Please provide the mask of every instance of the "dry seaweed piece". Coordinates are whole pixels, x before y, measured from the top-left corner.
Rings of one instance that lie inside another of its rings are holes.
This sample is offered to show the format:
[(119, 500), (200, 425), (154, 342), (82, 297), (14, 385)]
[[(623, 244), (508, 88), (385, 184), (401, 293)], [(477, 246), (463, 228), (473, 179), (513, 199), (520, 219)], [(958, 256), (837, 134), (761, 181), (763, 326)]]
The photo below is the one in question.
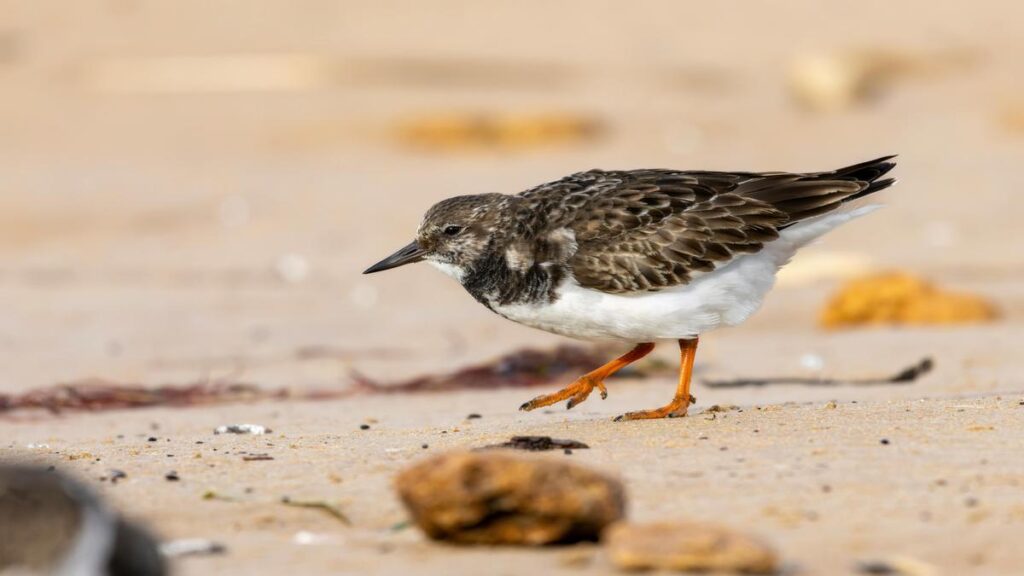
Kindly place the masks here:
[(243, 461), (267, 461), (274, 460), (274, 458), (268, 454), (264, 453), (253, 453), (247, 454), (242, 457)]
[(625, 505), (624, 488), (617, 480), (568, 462), (495, 451), (450, 453), (424, 460), (402, 471), (396, 478), (396, 489), (414, 521), (430, 538), (468, 544), (494, 544), (539, 545), (595, 540), (606, 526), (623, 517)]
[[(605, 363), (607, 353), (598, 348), (592, 348), (570, 345), (562, 345), (550, 350), (543, 350), (528, 348), (520, 349), (489, 362), (471, 366), (447, 374), (422, 376), (395, 383), (380, 383), (359, 374), (353, 374), (354, 382), (361, 390), (379, 393), (395, 393), (465, 389), (492, 389), (500, 387), (523, 387), (547, 384), (565, 377), (575, 377)], [(628, 373), (624, 369), (621, 374)]]
[(485, 446), (481, 449), (500, 448), (509, 448), (530, 451), (546, 451), (559, 449), (563, 450), (576, 449), (588, 449), (589, 445), (575, 440), (555, 439), (549, 436), (514, 436), (507, 442)]
[(346, 525), (351, 526), (351, 521), (339, 507), (324, 501), (304, 501), (294, 500), (287, 496), (280, 498), (283, 505), (294, 507), (320, 510)]
[(916, 364), (902, 370), (896, 374), (888, 377), (859, 379), (826, 379), (822, 378), (782, 377), (751, 379), (721, 380), (703, 380), (703, 384), (712, 388), (723, 388), (756, 387), (780, 384), (791, 384), (811, 386), (863, 386), (897, 384), (909, 384), (930, 372), (934, 366), (934, 361), (930, 358), (924, 358)]

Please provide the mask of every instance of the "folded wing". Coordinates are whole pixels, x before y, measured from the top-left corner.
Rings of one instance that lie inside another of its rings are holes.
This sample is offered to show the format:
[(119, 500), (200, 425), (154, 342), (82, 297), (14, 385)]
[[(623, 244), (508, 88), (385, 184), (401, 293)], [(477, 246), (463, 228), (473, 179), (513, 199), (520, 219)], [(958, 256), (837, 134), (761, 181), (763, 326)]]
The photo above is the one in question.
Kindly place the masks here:
[(689, 283), (695, 277), (727, 263), (740, 255), (758, 252), (787, 226), (833, 211), (844, 203), (890, 186), (893, 179), (879, 179), (894, 166), (890, 156), (830, 172), (812, 173), (764, 173), (652, 170), (584, 172), (523, 192), (522, 216), (532, 220), (530, 229), (550, 232), (564, 228), (573, 231), (576, 245), (567, 263), (579, 285), (613, 294), (656, 291)]

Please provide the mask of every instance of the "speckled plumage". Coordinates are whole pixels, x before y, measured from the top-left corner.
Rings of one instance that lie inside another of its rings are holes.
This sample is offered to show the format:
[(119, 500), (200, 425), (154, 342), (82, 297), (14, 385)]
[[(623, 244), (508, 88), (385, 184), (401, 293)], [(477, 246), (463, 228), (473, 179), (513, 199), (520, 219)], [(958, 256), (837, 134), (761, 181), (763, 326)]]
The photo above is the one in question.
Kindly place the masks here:
[(679, 171), (658, 169), (581, 172), (513, 195), (489, 194), (456, 197), (439, 202), (428, 210), (412, 243), (366, 271), (377, 272), (423, 259), (456, 279), (476, 299), (501, 316), (532, 327), (577, 338), (617, 340), (637, 344), (632, 352), (583, 377), (559, 392), (537, 398), (522, 406), (526, 411), (569, 398), (569, 408), (583, 401), (609, 374), (648, 353), (656, 340), (679, 339), (682, 358), (680, 385), (672, 403), (656, 410), (626, 414), (625, 419), (662, 417), (684, 411), (689, 402), (689, 380), (698, 337), (706, 331), (743, 322), (760, 306), (779, 269), (803, 246), (841, 224), (871, 211), (874, 206), (842, 208), (849, 202), (890, 186), (894, 180), (881, 178), (895, 166), (890, 156), (832, 171), (812, 173)]
[[(895, 165), (887, 157), (838, 170), (805, 174), (651, 170), (581, 172), (530, 189), (515, 196), (492, 194), (455, 197), (440, 202), (427, 212), (416, 239), (424, 246), (449, 248), (432, 259), (461, 267), (466, 272), (460, 280), (469, 292), (486, 305), (558, 298), (554, 288), (569, 275), (582, 287), (610, 294), (654, 292), (685, 284), (743, 254), (756, 253), (779, 236), (781, 229), (829, 212), (848, 201), (887, 187), (892, 179), (878, 180)], [(462, 226), (461, 238), (445, 239), (438, 231), (452, 223)]]

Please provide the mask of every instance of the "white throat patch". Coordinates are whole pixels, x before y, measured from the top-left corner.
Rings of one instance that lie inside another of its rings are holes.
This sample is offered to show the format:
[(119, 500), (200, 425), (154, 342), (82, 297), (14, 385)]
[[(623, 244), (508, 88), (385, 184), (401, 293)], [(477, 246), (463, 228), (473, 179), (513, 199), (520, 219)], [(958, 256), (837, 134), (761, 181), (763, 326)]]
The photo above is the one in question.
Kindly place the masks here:
[(453, 278), (457, 281), (461, 283), (463, 278), (465, 275), (465, 270), (461, 267), (451, 264), (427, 259), (426, 261), (431, 265), (445, 274)]

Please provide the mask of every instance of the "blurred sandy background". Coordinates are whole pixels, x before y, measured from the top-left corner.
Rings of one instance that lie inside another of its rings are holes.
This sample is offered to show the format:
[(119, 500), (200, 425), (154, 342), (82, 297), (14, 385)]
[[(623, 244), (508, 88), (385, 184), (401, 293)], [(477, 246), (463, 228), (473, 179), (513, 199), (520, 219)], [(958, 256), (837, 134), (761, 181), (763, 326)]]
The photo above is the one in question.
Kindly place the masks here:
[[(363, 268), (408, 242), (425, 208), (446, 196), (483, 192), (512, 192), (583, 169), (651, 167), (815, 171), (899, 152), (898, 186), (885, 194), (886, 209), (846, 227), (803, 255), (804, 263), (748, 325), (704, 339), (699, 370), (716, 376), (807, 372), (850, 375), (887, 373), (928, 354), (938, 358), (938, 375), (914, 388), (870, 391), (883, 413), (888, 401), (1018, 393), (1024, 387), (1018, 362), (1024, 307), (1024, 169), (1024, 3), (1008, 1), (567, 2), (139, 1), (0, 1), (0, 387), (4, 393), (88, 378), (155, 384), (232, 377), (270, 387), (345, 387), (351, 368), (387, 380), (486, 359), (524, 344), (546, 345), (563, 341), (493, 317), (446, 278), (425, 267), (408, 267), (383, 276), (361, 277)], [(885, 330), (824, 334), (815, 328), (816, 313), (844, 270), (902, 268), (996, 300), (1005, 318), (992, 326), (934, 330)], [(79, 450), (107, 440), (129, 422), (141, 434), (150, 418), (185, 434), (204, 434), (226, 416), (281, 418), (272, 405), (251, 414), (235, 408), (63, 417), (60, 422), (0, 423), (13, 454), (35, 439)], [(395, 426), (444, 426), (481, 402), (501, 414), (491, 435), (562, 420), (563, 416), (518, 415), (514, 408), (537, 390), (459, 397), (457, 415), (438, 397), (397, 399), (373, 415), (393, 414)], [(341, 446), (367, 407), (357, 402), (290, 407), (283, 425)], [(786, 389), (708, 393), (709, 399), (738, 403), (859, 397), (860, 391)], [(591, 401), (571, 422), (601, 421), (643, 402), (613, 384), (609, 402)], [(141, 513), (181, 537), (206, 513), (182, 516), (169, 512), (166, 497), (142, 506)], [(959, 516), (928, 545), (962, 570), (992, 566), (939, 544), (964, 529)], [(512, 134), (463, 135), (450, 124), (468, 116), (512, 123)], [(812, 525), (794, 545), (811, 567), (837, 560), (814, 549)], [(861, 97), (842, 83), (864, 65), (871, 90)], [(632, 385), (652, 406), (670, 392), (662, 383)], [(516, 123), (551, 117), (562, 127), (538, 136)], [(1000, 571), (1020, 559), (1005, 547), (984, 552)], [(1020, 518), (990, 527), (995, 539), (1021, 533)], [(268, 528), (254, 542), (295, 531), (288, 525)], [(1017, 452), (1003, 477), (1022, 478)], [(365, 473), (386, 479), (392, 468), (370, 465)], [(127, 454), (108, 444), (103, 450), (108, 462)], [(962, 445), (963, 471), (978, 448)], [(381, 499), (386, 481), (364, 482)], [(1021, 436), (1018, 410), (1006, 434)], [(246, 539), (236, 518), (233, 538)], [(366, 455), (343, 453), (365, 464)]]

